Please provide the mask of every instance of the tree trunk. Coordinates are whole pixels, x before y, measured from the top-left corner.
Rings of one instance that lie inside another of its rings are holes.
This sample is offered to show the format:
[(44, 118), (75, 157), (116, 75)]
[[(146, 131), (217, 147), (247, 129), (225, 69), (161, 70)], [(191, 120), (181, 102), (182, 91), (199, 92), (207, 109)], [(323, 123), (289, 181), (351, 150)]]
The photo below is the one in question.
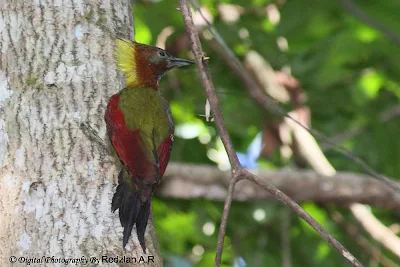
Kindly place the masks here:
[[(132, 37), (133, 22), (131, 0), (111, 0), (53, 1), (47, 0), (25, 1), (21, 0), (4, 2), (0, 1), (0, 180), (0, 203), (1, 207), (0, 232), (0, 266), (10, 265), (11, 256), (17, 256), (17, 262), (27, 262), (28, 258), (55, 257), (47, 260), (49, 266), (54, 266), (56, 261), (62, 259), (86, 259), (90, 262), (104, 260), (103, 256), (114, 257), (135, 257), (138, 262), (143, 253), (137, 239), (135, 230), (125, 252), (122, 248), (122, 230), (117, 213), (111, 213), (111, 199), (114, 192), (119, 168), (110, 157), (97, 137), (93, 138), (93, 129), (104, 141), (105, 135), (104, 109), (110, 96), (124, 87), (123, 76), (116, 69), (113, 57), (114, 36)], [(145, 266), (162, 266), (152, 221), (150, 220), (146, 237), (148, 252), (142, 260), (148, 261), (149, 254), (155, 258)], [(116, 266), (103, 261), (103, 266)], [(93, 128), (81, 127), (82, 123)]]

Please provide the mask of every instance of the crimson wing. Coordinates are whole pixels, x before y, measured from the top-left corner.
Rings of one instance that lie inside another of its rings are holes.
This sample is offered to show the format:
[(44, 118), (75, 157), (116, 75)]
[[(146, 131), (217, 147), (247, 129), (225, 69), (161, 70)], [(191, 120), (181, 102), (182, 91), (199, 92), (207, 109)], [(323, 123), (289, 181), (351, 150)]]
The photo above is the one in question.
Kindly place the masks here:
[(138, 182), (147, 183), (154, 183), (154, 177), (157, 172), (154, 167), (154, 164), (147, 159), (146, 155), (142, 150), (142, 142), (139, 129), (133, 130), (128, 129), (125, 123), (124, 116), (118, 105), (119, 101), (119, 94), (117, 94), (112, 96), (108, 104), (105, 116), (105, 119), (107, 123), (107, 133), (111, 142), (121, 162), (130, 175), (135, 178)]
[(158, 148), (159, 162), (159, 169), (160, 179), (161, 179), (165, 171), (168, 164), (172, 149), (174, 138), (174, 125), (170, 108), (167, 102), (167, 101), (164, 100), (164, 105), (168, 115), (168, 122), (170, 129), (170, 136), (166, 138)]
[(131, 175), (140, 181), (149, 184), (153, 183), (155, 178), (157, 182), (160, 180), (163, 175), (168, 164), (172, 149), (173, 141), (174, 128), (171, 113), (167, 103), (165, 100), (165, 107), (167, 111), (170, 129), (170, 135), (158, 146), (157, 151), (159, 167), (158, 172), (155, 165), (148, 159), (146, 154), (142, 150), (142, 142), (139, 129), (133, 131), (127, 128), (124, 120), (124, 116), (118, 105), (119, 99), (119, 95), (117, 94), (112, 96), (107, 107), (105, 118), (107, 125), (107, 132), (111, 142), (118, 156), (122, 163)]
[(172, 131), (170, 135), (170, 136), (164, 140), (162, 144), (160, 145), (158, 149), (159, 163), (159, 170), (160, 178), (162, 177), (165, 171), (168, 164), (172, 149), (173, 141), (174, 140), (173, 137), (174, 135)]

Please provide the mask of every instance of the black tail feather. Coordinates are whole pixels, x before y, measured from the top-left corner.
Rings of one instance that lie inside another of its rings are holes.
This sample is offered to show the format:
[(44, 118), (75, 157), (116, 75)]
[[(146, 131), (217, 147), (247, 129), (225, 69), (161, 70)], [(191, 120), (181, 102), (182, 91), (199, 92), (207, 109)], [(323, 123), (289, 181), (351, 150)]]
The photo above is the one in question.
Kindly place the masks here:
[(123, 247), (125, 248), (126, 244), (127, 244), (132, 231), (133, 227), (137, 221), (138, 215), (141, 209), (141, 204), (139, 198), (138, 198), (136, 193), (132, 193), (127, 200), (120, 209), (119, 211), (121, 224), (124, 228), (123, 235)]
[(119, 216), (121, 224), (124, 229), (123, 234), (123, 247), (125, 247), (131, 235), (132, 230), (134, 225), (136, 224), (137, 236), (144, 253), (146, 248), (145, 243), (144, 236), (150, 212), (151, 196), (149, 200), (144, 201), (140, 198), (138, 193), (129, 188), (127, 184), (123, 180), (123, 171), (120, 172), (119, 179), (119, 184), (113, 197), (112, 202), (112, 213), (119, 209)]
[(151, 203), (152, 202), (148, 201), (142, 205), (142, 208), (141, 208), (136, 221), (136, 224), (138, 239), (143, 250), (144, 252), (146, 249), (144, 237), (145, 232), (147, 225), (150, 213), (150, 207)]
[(123, 181), (123, 170), (121, 170), (118, 177), (118, 185), (116, 189), (116, 193), (113, 195), (111, 211), (114, 212), (120, 207), (121, 207), (124, 196), (125, 191), (124, 188), (126, 186), (124, 182)]

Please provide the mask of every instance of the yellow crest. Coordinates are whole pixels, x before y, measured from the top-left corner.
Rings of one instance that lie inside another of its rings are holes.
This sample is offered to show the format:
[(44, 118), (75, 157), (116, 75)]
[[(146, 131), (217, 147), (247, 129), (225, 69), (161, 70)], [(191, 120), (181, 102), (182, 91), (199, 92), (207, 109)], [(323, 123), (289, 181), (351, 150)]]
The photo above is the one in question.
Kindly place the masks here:
[(116, 43), (114, 54), (118, 68), (123, 72), (126, 78), (126, 84), (131, 85), (137, 82), (136, 60), (135, 59), (135, 46), (133, 42), (127, 39), (117, 38)]

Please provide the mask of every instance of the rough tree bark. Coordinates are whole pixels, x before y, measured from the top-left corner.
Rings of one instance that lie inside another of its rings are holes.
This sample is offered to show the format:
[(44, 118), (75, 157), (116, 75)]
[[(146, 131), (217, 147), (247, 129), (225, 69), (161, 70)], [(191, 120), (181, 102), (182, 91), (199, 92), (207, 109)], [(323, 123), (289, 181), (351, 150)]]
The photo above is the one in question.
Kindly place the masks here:
[[(33, 1), (19, 0), (15, 1), (0, 1), (0, 193), (1, 224), (0, 229), (0, 266), (8, 266), (10, 256), (33, 258), (47, 257), (66, 258), (97, 257), (100, 261), (103, 255), (114, 257), (125, 255), (139, 259), (143, 254), (134, 233), (125, 253), (122, 249), (122, 231), (117, 214), (111, 214), (111, 198), (114, 191), (119, 167), (109, 157), (107, 151), (79, 124), (84, 123), (92, 126), (100, 137), (105, 137), (104, 109), (109, 97), (123, 87), (123, 76), (116, 70), (113, 58), (114, 36), (132, 36), (133, 21), (130, 0)], [(153, 255), (155, 262), (145, 266), (162, 266), (152, 221), (150, 221), (146, 238), (149, 254)], [(116, 264), (104, 264), (111, 267)]]

